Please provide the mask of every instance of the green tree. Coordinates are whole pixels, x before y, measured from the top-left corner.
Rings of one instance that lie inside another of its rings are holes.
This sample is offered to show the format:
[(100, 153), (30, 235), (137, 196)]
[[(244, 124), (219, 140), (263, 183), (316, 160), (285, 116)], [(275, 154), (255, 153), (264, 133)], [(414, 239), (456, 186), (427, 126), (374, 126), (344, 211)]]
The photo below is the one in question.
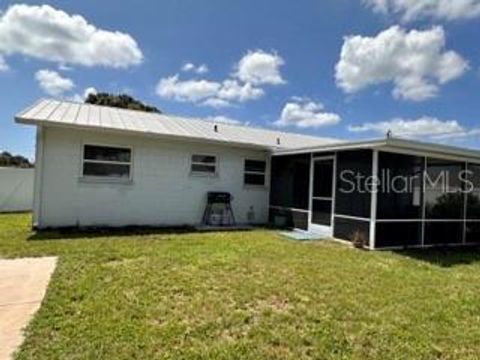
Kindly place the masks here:
[(26, 158), (20, 155), (12, 155), (11, 153), (4, 151), (5, 152), (0, 152), (0, 167), (7, 167), (28, 168), (32, 168), (33, 164)]
[(137, 110), (156, 113), (162, 113), (159, 109), (153, 106), (147, 105), (138, 100), (137, 100), (130, 96), (125, 94), (121, 94), (117, 95), (101, 92), (102, 93), (89, 94), (84, 103), (107, 106), (125, 109)]

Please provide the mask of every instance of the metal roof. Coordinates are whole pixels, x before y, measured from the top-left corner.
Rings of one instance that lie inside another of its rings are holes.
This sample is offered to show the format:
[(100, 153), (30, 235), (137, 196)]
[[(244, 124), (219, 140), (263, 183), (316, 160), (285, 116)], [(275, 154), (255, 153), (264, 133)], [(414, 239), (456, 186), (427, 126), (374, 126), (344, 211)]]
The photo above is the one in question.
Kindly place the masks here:
[(335, 143), (331, 144), (326, 144), (319, 146), (307, 146), (295, 149), (278, 149), (274, 150), (273, 155), (287, 155), (307, 153), (324, 152), (365, 149), (374, 149), (397, 152), (406, 152), (422, 154), (427, 154), (433, 156), (443, 156), (458, 157), (468, 159), (472, 159), (476, 161), (480, 161), (480, 151), (477, 150), (446, 145), (418, 141), (406, 139), (390, 137), (386, 138), (367, 140)]
[(269, 149), (289, 149), (310, 146), (318, 146), (340, 142), (335, 139), (310, 136), (264, 129), (260, 128), (220, 123), (191, 118), (185, 118), (160, 114), (102, 106), (49, 99), (42, 99), (30, 107), (17, 114), (15, 118), (16, 122), (25, 124), (59, 126), (125, 132), (164, 137), (222, 143), (241, 146)]

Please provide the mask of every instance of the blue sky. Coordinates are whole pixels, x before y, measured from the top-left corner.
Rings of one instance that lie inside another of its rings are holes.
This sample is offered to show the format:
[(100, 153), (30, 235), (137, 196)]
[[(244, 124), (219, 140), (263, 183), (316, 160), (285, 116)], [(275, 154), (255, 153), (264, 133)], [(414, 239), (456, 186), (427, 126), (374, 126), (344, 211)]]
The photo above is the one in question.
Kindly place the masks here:
[[(221, 0), (105, 1), (76, 1), (20, 2), (0, 1), (0, 149), (34, 157), (34, 129), (13, 123), (14, 114), (41, 97), (81, 98), (86, 88), (112, 92), (126, 92), (169, 113), (203, 118), (222, 117), (248, 124), (314, 135), (353, 139), (379, 137), (390, 129), (395, 135), (480, 148), (480, 45), (478, 38), (480, 27), (480, 0), (467, 0), (459, 8), (444, 6), (445, 0), (440, 0), (436, 6), (425, 0), (397, 0), (265, 1), (259, 0), (225, 1)], [(76, 40), (66, 35), (77, 26), (97, 32), (108, 30), (111, 41), (101, 44), (102, 36)], [(38, 50), (32, 42), (39, 36), (51, 45)], [(182, 66), (193, 63), (194, 69), (182, 72)], [(73, 15), (81, 15), (87, 23), (81, 25)], [(206, 65), (208, 72), (197, 71), (200, 65)], [(16, 26), (21, 26), (21, 39), (17, 37)]]

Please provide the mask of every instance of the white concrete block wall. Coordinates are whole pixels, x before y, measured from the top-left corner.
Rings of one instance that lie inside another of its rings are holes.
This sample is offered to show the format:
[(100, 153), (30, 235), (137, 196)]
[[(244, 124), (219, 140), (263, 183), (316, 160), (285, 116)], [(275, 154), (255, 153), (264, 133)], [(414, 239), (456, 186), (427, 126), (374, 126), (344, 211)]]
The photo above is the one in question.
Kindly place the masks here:
[(27, 211), (32, 210), (33, 200), (34, 169), (24, 169), (4, 167), (0, 167), (0, 212), (6, 212)]
[[(266, 223), (268, 219), (269, 185), (269, 155), (262, 151), (191, 142), (169, 141), (141, 136), (105, 133), (94, 131), (75, 130), (49, 127), (43, 129), (43, 157), (38, 198), (40, 202), (37, 227), (83, 226), (170, 225), (200, 224), (206, 202), (206, 191), (228, 191), (234, 196), (233, 205), (234, 214), (238, 223), (247, 223), (247, 215), (252, 205), (254, 210), (256, 223)], [(129, 146), (133, 148), (133, 181), (129, 184), (90, 182), (81, 178), (81, 156), (83, 144), (89, 144)], [(243, 185), (244, 163), (245, 158), (267, 160), (267, 178), (265, 187), (253, 187)], [(218, 160), (218, 177), (207, 177), (190, 174), (191, 154), (209, 154), (216, 155)]]

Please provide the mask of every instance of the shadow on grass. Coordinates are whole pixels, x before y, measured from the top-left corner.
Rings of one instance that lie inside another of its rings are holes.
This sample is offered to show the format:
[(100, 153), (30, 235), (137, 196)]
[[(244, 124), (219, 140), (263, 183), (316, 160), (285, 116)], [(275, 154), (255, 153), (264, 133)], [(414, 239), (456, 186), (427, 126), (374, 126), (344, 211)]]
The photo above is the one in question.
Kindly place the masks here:
[(135, 236), (158, 235), (185, 234), (195, 232), (194, 227), (187, 227), (167, 228), (163, 227), (159, 228), (153, 227), (133, 227), (111, 228), (81, 228), (74, 227), (70, 228), (64, 228), (52, 230), (38, 230), (27, 239), (31, 241), (52, 240), (62, 240), (85, 239), (97, 238), (114, 237)]
[(197, 233), (197, 234), (214, 231), (249, 231), (255, 228), (228, 228), (228, 227), (205, 228), (199, 229), (192, 226), (170, 227), (156, 227), (134, 226), (126, 226), (128, 227), (114, 228), (96, 227), (88, 228), (80, 228), (76, 227), (53, 229), (38, 230), (27, 239), (30, 241), (55, 240), (64, 240), (85, 239), (102, 238), (115, 237), (136, 236), (163, 235), (167, 235), (190, 234)]
[(401, 255), (417, 260), (423, 261), (433, 265), (447, 268), (462, 265), (467, 265), (480, 262), (480, 246), (468, 246), (464, 247), (444, 247), (420, 249), (411, 249), (394, 251)]

